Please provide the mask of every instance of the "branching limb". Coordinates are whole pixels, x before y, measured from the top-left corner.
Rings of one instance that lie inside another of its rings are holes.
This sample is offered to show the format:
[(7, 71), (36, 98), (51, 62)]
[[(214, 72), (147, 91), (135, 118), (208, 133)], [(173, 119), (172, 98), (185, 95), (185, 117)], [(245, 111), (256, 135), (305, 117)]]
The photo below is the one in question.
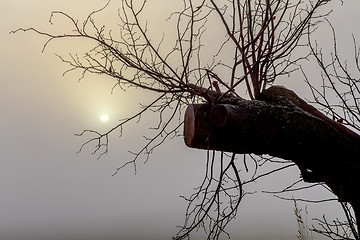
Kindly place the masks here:
[[(83, 57), (74, 52), (67, 57), (57, 55), (70, 69), (63, 74), (73, 71), (80, 71), (80, 80), (88, 74), (105, 75), (115, 80), (114, 86), (122, 89), (135, 88), (155, 93), (157, 97), (133, 115), (120, 121), (117, 125), (103, 133), (88, 129), (76, 135), (90, 137), (80, 146), (80, 151), (89, 145), (94, 144), (93, 154), (97, 154), (99, 158), (107, 154), (109, 150), (109, 136), (115, 132), (122, 134), (123, 129), (128, 123), (139, 120), (146, 112), (158, 113), (158, 122), (155, 127), (149, 127), (154, 133), (151, 137), (145, 136), (146, 142), (130, 161), (125, 162), (114, 174), (129, 165), (133, 165), (136, 174), (136, 164), (141, 153), (146, 155), (146, 162), (150, 154), (168, 138), (178, 136), (183, 123), (181, 118), (187, 104), (194, 104), (203, 102), (212, 107), (220, 103), (238, 104), (244, 100), (240, 96), (245, 88), (249, 99), (258, 100), (266, 88), (283, 75), (289, 75), (299, 68), (299, 62), (310, 57), (307, 53), (300, 56), (292, 54), (294, 50), (306, 46), (303, 36), (315, 30), (320, 19), (328, 14), (319, 14), (318, 10), (331, 0), (304, 1), (300, 0), (229, 1), (225, 4), (212, 0), (202, 0), (196, 6), (192, 0), (183, 0), (183, 9), (170, 15), (169, 21), (175, 20), (175, 41), (169, 45), (164, 35), (158, 40), (151, 38), (148, 32), (148, 22), (142, 22), (147, 1), (121, 0), (121, 7), (118, 11), (120, 30), (116, 33), (97, 23), (95, 18), (109, 5), (110, 0), (102, 7), (90, 13), (82, 23), (62, 11), (52, 11), (49, 22), (55, 26), (55, 15), (71, 22), (71, 29), (66, 33), (55, 34), (33, 28), (20, 28), (12, 32), (33, 32), (46, 38), (42, 51), (54, 40), (69, 39), (84, 39), (93, 44)], [(189, 198), (185, 198), (188, 202), (184, 224), (177, 235), (177, 239), (187, 238), (192, 232), (202, 229), (208, 234), (208, 239), (212, 238), (217, 239), (224, 235), (228, 237), (225, 227), (235, 217), (242, 197), (250, 193), (244, 191), (243, 187), (258, 180), (294, 166), (293, 162), (264, 158), (260, 160), (250, 154), (251, 161), (238, 161), (234, 153), (228, 155), (223, 152), (210, 151), (208, 141), (206, 172), (202, 183)], [(334, 87), (334, 78), (349, 89), (346, 93), (335, 91), (340, 100), (340, 105), (344, 110), (342, 118), (347, 125), (359, 130), (359, 91), (358, 80), (347, 72), (347, 65), (341, 62), (336, 50), (330, 63), (338, 65), (334, 68), (329, 65), (321, 65), (324, 71), (323, 81)], [(215, 38), (205, 42), (206, 30), (211, 28), (214, 19), (220, 20), (226, 36), (218, 42)], [(298, 186), (296, 182), (277, 193), (298, 191), (307, 188)], [(341, 115), (327, 102), (320, 102), (338, 119)], [(355, 46), (356, 67), (360, 70), (360, 52)], [(318, 61), (322, 63), (322, 56), (313, 46), (312, 53)], [(324, 86), (323, 92), (312, 89), (314, 94), (320, 94), (319, 99), (326, 99)], [(275, 167), (262, 173), (263, 167), (273, 163)], [(203, 60), (203, 56), (207, 56), (215, 51), (209, 62)], [(165, 51), (166, 46), (173, 46), (169, 51)], [(222, 54), (230, 49), (232, 54)], [(263, 125), (254, 130), (261, 131)], [(259, 141), (253, 144), (259, 145)]]

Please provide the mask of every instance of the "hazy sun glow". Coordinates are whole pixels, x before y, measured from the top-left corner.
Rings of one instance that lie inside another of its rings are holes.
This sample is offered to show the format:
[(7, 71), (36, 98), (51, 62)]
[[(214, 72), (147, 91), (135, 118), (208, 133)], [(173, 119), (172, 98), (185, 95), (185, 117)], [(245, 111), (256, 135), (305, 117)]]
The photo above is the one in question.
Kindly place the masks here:
[(100, 120), (103, 122), (107, 122), (109, 120), (109, 116), (106, 114), (104, 114), (100, 116)]

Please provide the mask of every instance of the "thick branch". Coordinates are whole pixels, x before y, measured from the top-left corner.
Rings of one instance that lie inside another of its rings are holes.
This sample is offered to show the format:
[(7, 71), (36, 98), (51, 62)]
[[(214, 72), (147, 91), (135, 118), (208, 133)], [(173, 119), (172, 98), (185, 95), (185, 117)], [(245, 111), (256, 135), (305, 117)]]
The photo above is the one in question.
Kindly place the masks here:
[[(273, 101), (268, 98), (268, 101), (253, 101), (239, 100), (236, 105), (232, 104), (220, 104), (212, 106), (207, 104), (201, 105), (189, 105), (185, 115), (184, 135), (187, 146), (204, 149), (212, 149), (231, 152), (242, 153), (268, 154), (277, 157), (291, 160), (297, 164), (302, 173), (304, 180), (311, 182), (325, 182), (341, 200), (350, 201), (360, 190), (359, 184), (360, 160), (360, 137), (349, 130), (344, 131), (315, 115), (311, 114), (312, 110), (307, 111), (307, 105), (303, 109), (293, 102), (290, 96), (284, 96), (283, 101), (288, 99), (286, 103)], [(277, 96), (282, 95), (277, 92)]]

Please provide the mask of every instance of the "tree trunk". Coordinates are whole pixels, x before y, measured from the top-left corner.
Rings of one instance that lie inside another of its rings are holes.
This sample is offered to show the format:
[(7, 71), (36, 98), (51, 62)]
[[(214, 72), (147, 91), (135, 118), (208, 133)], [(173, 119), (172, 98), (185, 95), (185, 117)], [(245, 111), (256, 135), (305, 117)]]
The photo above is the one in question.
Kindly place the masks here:
[[(352, 203), (358, 202), (358, 195), (360, 191), (360, 136), (338, 123), (324, 116), (312, 106), (307, 104), (293, 92), (284, 88), (273, 87), (262, 93), (261, 100), (248, 101), (240, 99), (230, 104), (225, 103), (212, 105), (208, 104), (189, 105), (185, 113), (184, 136), (186, 145), (193, 148), (208, 149), (246, 154), (268, 154), (272, 156), (290, 160), (297, 164), (305, 181), (310, 182), (325, 182), (338, 197), (340, 201), (346, 201)], [(359, 206), (353, 206), (355, 211), (360, 211)], [(360, 212), (356, 212), (356, 216), (360, 216)]]

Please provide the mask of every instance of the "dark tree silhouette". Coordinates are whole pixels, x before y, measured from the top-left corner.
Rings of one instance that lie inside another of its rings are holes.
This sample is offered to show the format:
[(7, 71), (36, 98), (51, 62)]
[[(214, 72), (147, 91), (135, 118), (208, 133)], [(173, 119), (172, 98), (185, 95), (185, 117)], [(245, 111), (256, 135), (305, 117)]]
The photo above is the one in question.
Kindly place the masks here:
[[(136, 161), (143, 153), (147, 156), (166, 139), (180, 135), (184, 126), (185, 143), (189, 146), (208, 150), (205, 178), (192, 196), (183, 198), (188, 202), (184, 223), (175, 239), (184, 239), (194, 231), (204, 229), (210, 238), (216, 239), (226, 232), (226, 225), (235, 217), (242, 197), (249, 193), (243, 190), (247, 184), (295, 165), (300, 169), (304, 181), (317, 183), (308, 187), (321, 185), (333, 192), (340, 200), (347, 216), (347, 224), (351, 230), (349, 236), (359, 239), (354, 218), (347, 202), (351, 203), (355, 216), (359, 216), (360, 203), (356, 196), (360, 188), (358, 176), (360, 155), (359, 118), (359, 81), (350, 75), (348, 70), (335, 52), (329, 64), (326, 64), (317, 46), (308, 45), (311, 34), (328, 13), (321, 13), (322, 7), (331, 0), (302, 1), (276, 0), (233, 0), (222, 3), (212, 0), (203, 0), (195, 6), (192, 0), (184, 0), (182, 9), (173, 11), (168, 20), (175, 23), (176, 34), (172, 49), (166, 52), (162, 49), (167, 35), (155, 40), (149, 36), (148, 23), (143, 21), (147, 1), (123, 0), (119, 11), (120, 31), (115, 33), (95, 21), (96, 17), (108, 6), (110, 1), (102, 8), (89, 14), (82, 23), (62, 11), (53, 11), (49, 23), (54, 24), (54, 17), (58, 15), (70, 21), (72, 26), (68, 33), (56, 34), (34, 28), (21, 28), (13, 32), (34, 32), (47, 38), (43, 50), (53, 41), (65, 38), (78, 38), (90, 40), (95, 45), (83, 57), (72, 53), (69, 58), (58, 57), (70, 67), (68, 71), (80, 70), (82, 79), (88, 74), (106, 75), (114, 79), (115, 87), (144, 89), (154, 93), (154, 100), (144, 105), (139, 112), (125, 119), (106, 132), (85, 129), (79, 136), (89, 136), (80, 149), (90, 144), (95, 143), (94, 153), (100, 157), (108, 153), (109, 137), (111, 133), (122, 130), (129, 122), (138, 120), (148, 111), (158, 114), (159, 122), (154, 134), (140, 150), (134, 153), (134, 158), (120, 166), (115, 173), (132, 163), (136, 172)], [(307, 80), (316, 102), (328, 110), (324, 114), (303, 100), (292, 91), (273, 84), (283, 76), (290, 76), (296, 70), (301, 70), (301, 61), (313, 57), (319, 64), (324, 84), (323, 91), (317, 89)], [(334, 238), (339, 235), (330, 235), (346, 225), (335, 224), (335, 229), (325, 220), (318, 220), (323, 229), (317, 231)], [(223, 38), (208, 40), (204, 37), (214, 24), (224, 29), (218, 35)], [(324, 92), (333, 89), (339, 98), (341, 105), (332, 105)], [(339, 92), (333, 81), (338, 81), (349, 89), (345, 92)], [(293, 191), (299, 180), (278, 193)], [(272, 170), (260, 171), (262, 166), (271, 163)], [(356, 65), (359, 69), (359, 51), (356, 47)], [(340, 116), (336, 108), (341, 108), (344, 114)], [(295, 49), (300, 49), (303, 54), (295, 54)], [(335, 118), (328, 118), (328, 112)]]

